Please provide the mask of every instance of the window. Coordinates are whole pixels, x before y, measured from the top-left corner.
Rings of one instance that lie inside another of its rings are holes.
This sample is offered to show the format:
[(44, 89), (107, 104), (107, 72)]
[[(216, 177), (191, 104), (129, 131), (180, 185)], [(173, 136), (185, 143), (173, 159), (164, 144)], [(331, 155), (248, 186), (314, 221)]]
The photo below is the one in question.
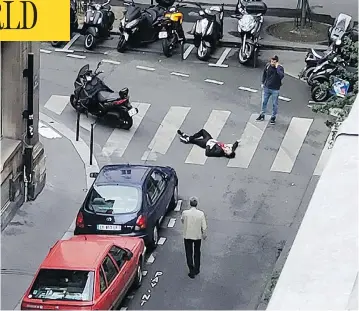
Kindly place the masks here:
[(107, 288), (107, 286), (105, 278), (103, 271), (103, 270), (104, 269), (100, 268), (100, 292), (103, 293)]
[(163, 176), (160, 172), (156, 171), (154, 171), (151, 175), (151, 176), (154, 181), (156, 185), (160, 191), (161, 193), (164, 190), (165, 186), (165, 180)]
[(132, 213), (138, 211), (140, 208), (142, 203), (141, 198), (141, 190), (138, 188), (130, 186), (114, 185), (102, 185), (100, 186), (94, 186), (90, 193), (89, 198), (86, 204), (87, 208), (94, 211), (98, 213), (104, 213), (119, 214)]
[(159, 195), (159, 191), (157, 186), (156, 188), (156, 185), (152, 177), (150, 176), (147, 183), (147, 194), (151, 204), (153, 204), (155, 202)]
[(30, 291), (29, 298), (37, 299), (56, 300), (87, 301), (92, 301), (93, 297), (94, 273), (93, 271), (64, 270), (56, 269), (41, 269)]
[(124, 250), (116, 246), (113, 246), (110, 250), (109, 252), (115, 260), (120, 270), (124, 263), (125, 263), (124, 256), (127, 253)]
[(118, 272), (116, 267), (109, 256), (106, 256), (106, 257), (102, 264), (103, 268), (108, 284), (109, 286), (115, 278)]

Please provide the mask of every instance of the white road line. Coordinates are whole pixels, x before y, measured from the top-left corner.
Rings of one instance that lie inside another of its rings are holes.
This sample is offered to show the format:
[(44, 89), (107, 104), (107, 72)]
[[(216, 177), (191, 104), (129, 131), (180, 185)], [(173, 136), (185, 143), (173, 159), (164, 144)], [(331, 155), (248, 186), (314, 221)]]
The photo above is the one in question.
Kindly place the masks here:
[(206, 79), (203, 81), (210, 83), (216, 84), (219, 85), (223, 85), (224, 83), (225, 82), (210, 79)]
[(260, 122), (256, 122), (256, 118), (258, 117), (258, 114), (252, 114), (249, 119), (244, 130), (242, 135), (240, 139), (240, 143), (236, 151), (236, 157), (229, 160), (227, 167), (231, 167), (248, 168), (257, 148), (266, 128), (269, 121), (269, 116), (267, 116), (265, 120)]
[(40, 49), (40, 51), (41, 53), (50, 54), (52, 53), (52, 51), (44, 49)]
[(230, 52), (231, 50), (231, 48), (226, 48), (218, 60), (215, 64), (209, 63), (209, 66), (216, 67), (227, 68), (228, 66), (229, 65), (223, 64), (223, 63)]
[(74, 53), (74, 50), (70, 50), (61, 48), (55, 48), (55, 51), (58, 52), (70, 53)]
[[(214, 140), (218, 137), (228, 118), (231, 113), (230, 111), (212, 110), (212, 111), (206, 123), (203, 128), (211, 134)], [(206, 161), (207, 157), (205, 155), (205, 150), (195, 145), (192, 148), (185, 161), (185, 163), (204, 165)]]
[(148, 265), (149, 264), (152, 264), (155, 260), (155, 258), (152, 253), (147, 260)]
[(322, 173), (324, 169), (324, 168), (328, 161), (332, 150), (333, 149), (328, 147), (330, 147), (330, 142), (332, 138), (333, 134), (333, 129), (329, 134), (328, 138), (327, 138), (326, 142), (319, 159), (318, 161), (315, 169), (313, 175), (318, 176), (320, 176)]
[(129, 308), (127, 307), (121, 307), (120, 310), (127, 310)]
[(171, 75), (179, 76), (184, 77), (189, 77), (189, 74), (187, 74), (176, 72), (171, 72)]
[(147, 270), (143, 270), (142, 273), (143, 276), (145, 277), (148, 273), (148, 271)]
[(103, 63), (107, 63), (116, 65), (120, 65), (120, 62), (111, 60), (109, 59), (103, 59), (102, 61)]
[(77, 33), (64, 47), (63, 49), (66, 50), (68, 50), (75, 42), (81, 35), (80, 33)]
[(187, 58), (194, 48), (194, 45), (192, 44), (190, 44), (184, 53), (183, 58), (184, 60), (187, 59)]
[(151, 71), (155, 71), (155, 68), (150, 67), (142, 66), (137, 65), (136, 68), (142, 70)]
[(173, 228), (175, 226), (176, 220), (175, 218), (171, 218), (168, 223), (167, 227), (169, 228)]
[(182, 200), (178, 200), (177, 204), (174, 210), (175, 212), (179, 212), (181, 209), (182, 204)]
[(213, 67), (226, 68), (230, 67), (228, 65), (224, 64), (209, 63), (208, 62), (208, 66)]
[(60, 135), (54, 130), (50, 127), (46, 126), (44, 123), (40, 122), (39, 123), (39, 134), (44, 137), (50, 139), (61, 138), (62, 136)]
[(288, 98), (282, 96), (277, 97), (281, 100), (288, 102), (292, 101), (290, 100), (292, 99)]
[(78, 59), (84, 59), (87, 57), (85, 56), (73, 54), (68, 54), (65, 56)]
[(241, 87), (237, 88), (240, 90), (249, 91), (247, 92), (257, 93), (258, 91), (258, 90), (246, 87), (239, 86)]
[(90, 132), (91, 130), (91, 124), (95, 123), (94, 125), (94, 129), (96, 125), (96, 120), (94, 116), (88, 115), (88, 118), (86, 115), (82, 114), (81, 113), (80, 120), (80, 127)]
[(313, 119), (301, 118), (293, 117), (287, 130), (279, 150), (273, 163), (270, 171), (284, 172), (289, 173), (291, 172), (299, 152), (306, 136), (313, 121)]
[(167, 151), (176, 135), (178, 130), (181, 126), (191, 108), (189, 107), (176, 106), (172, 106), (164, 118), (151, 142), (150, 143), (147, 150), (144, 153), (141, 160), (145, 161), (147, 160), (152, 161), (156, 161), (158, 153), (164, 155)]
[(44, 106), (47, 109), (59, 115), (61, 115), (63, 111), (68, 104), (70, 100), (70, 97), (68, 96), (52, 95), (48, 100)]
[(106, 156), (110, 156), (114, 154), (119, 157), (122, 157), (141, 123), (151, 104), (144, 103), (132, 102), (133, 107), (138, 108), (139, 112), (133, 116), (133, 125), (130, 130), (126, 131), (118, 129), (114, 129), (102, 150), (102, 153)]
[(327, 103), (325, 102), (316, 102), (312, 100), (309, 100), (308, 104), (317, 105), (322, 105)]
[(164, 237), (160, 237), (157, 243), (159, 245), (164, 245), (164, 244), (166, 240), (166, 238)]

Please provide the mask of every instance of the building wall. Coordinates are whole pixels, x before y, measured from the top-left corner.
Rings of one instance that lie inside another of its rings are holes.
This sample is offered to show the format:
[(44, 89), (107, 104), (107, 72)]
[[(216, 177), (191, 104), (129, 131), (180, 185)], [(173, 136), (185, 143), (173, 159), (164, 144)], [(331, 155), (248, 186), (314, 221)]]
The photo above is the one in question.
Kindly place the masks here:
[[(41, 191), (44, 185), (46, 179), (45, 162), (45, 156), (42, 144), (39, 141), (38, 131), (39, 105), (39, 89), (40, 59), (40, 43), (36, 42), (0, 42), (0, 85), (1, 117), (1, 217), (2, 230), (18, 209), (27, 198), (34, 199)], [(34, 84), (36, 87), (34, 91), (34, 136), (30, 142), (30, 146), (33, 146), (33, 183), (29, 192), (25, 186), (24, 179), (23, 153), (26, 146), (25, 142), (27, 124), (22, 114), (27, 108), (27, 78), (23, 78), (23, 71), (27, 66), (27, 57), (28, 53), (34, 53)]]

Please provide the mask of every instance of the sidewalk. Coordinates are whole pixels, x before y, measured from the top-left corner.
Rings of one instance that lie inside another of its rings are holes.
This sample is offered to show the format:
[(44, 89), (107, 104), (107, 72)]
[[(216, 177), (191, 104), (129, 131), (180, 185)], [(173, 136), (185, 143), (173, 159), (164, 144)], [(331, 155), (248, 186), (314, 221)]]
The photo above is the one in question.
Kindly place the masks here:
[(40, 137), (43, 143), (47, 157), (47, 182), (44, 189), (35, 201), (25, 203), (19, 210), (7, 227), (3, 230), (1, 247), (2, 255), (2, 265), (1, 310), (10, 310), (16, 307), (33, 278), (34, 274), (50, 249), (56, 241), (62, 237), (73, 221), (86, 193), (87, 188), (84, 164), (71, 142), (60, 133), (56, 135), (47, 135), (55, 131), (45, 125), (47, 133), (43, 132), (48, 138)]

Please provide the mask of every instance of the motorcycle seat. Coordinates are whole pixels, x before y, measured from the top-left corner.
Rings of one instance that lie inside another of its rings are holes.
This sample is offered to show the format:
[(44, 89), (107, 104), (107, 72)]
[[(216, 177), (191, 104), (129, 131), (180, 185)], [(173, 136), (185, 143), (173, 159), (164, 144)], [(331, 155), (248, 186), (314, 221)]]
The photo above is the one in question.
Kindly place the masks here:
[(210, 11), (217, 12), (221, 12), (222, 11), (221, 7), (217, 6), (212, 6), (211, 8), (210, 6)]
[(150, 15), (151, 21), (152, 22), (154, 22), (161, 14), (157, 8), (157, 10), (154, 8), (149, 8), (151, 9), (147, 9), (146, 12)]
[(106, 102), (115, 100), (119, 98), (119, 96), (115, 93), (113, 93), (105, 91), (99, 91), (97, 97), (100, 103), (101, 102)]

